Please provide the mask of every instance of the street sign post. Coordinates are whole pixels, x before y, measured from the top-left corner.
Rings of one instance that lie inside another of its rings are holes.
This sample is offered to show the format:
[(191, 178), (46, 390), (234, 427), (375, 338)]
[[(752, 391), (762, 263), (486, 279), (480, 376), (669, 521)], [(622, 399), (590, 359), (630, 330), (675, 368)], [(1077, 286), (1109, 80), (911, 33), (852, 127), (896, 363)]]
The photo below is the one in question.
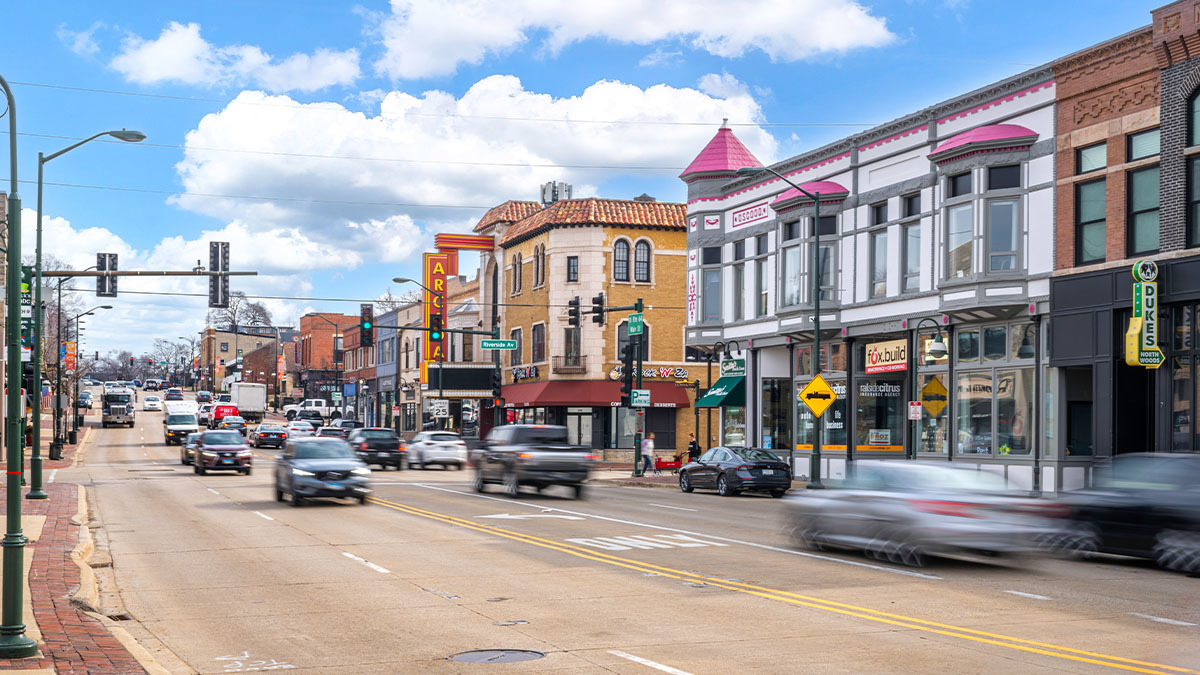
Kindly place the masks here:
[(922, 417), (922, 405), (921, 401), (910, 401), (908, 408), (908, 419), (911, 421), (920, 421)]
[(482, 339), (480, 342), (482, 349), (497, 350), (515, 350), (517, 347), (517, 340), (501, 339)]
[(433, 417), (438, 418), (450, 418), (449, 403), (449, 399), (431, 399), (431, 412)]
[(821, 417), (837, 398), (836, 394), (822, 376), (818, 375), (801, 390), (799, 397), (810, 409), (817, 418)]
[(650, 398), (650, 389), (633, 389), (631, 392), (631, 407), (649, 407), (651, 403)]
[(644, 331), (644, 321), (642, 313), (634, 313), (629, 315), (628, 320), (628, 335), (632, 336), (637, 335), (642, 335)]

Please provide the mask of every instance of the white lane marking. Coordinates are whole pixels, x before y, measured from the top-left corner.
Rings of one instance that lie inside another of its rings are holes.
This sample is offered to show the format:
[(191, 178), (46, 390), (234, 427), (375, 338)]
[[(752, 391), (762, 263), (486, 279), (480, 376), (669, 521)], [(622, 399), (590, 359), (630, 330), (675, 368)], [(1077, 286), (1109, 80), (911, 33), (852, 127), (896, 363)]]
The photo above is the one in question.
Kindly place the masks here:
[(365, 565), (369, 568), (377, 572), (385, 574), (391, 573), (389, 572), (391, 571), (376, 564), (370, 562), (360, 557), (348, 552), (343, 552), (343, 555)]
[[(859, 567), (901, 575), (931, 580), (944, 580), (941, 576), (894, 568), (862, 562), (789, 549), (697, 532), (592, 514), (570, 511), (562, 509), (543, 509), (630, 525), (702, 537), (711, 540), (718, 540), (787, 554), (833, 562), (845, 565)], [(531, 504), (496, 497), (448, 489), (429, 484), (411, 483), (416, 487), (446, 492), (468, 497), (485, 499), (527, 507)]]
[(1195, 626), (1198, 624), (1183, 621), (1159, 617), (1135, 612), (1130, 612), (1131, 615), (1151, 620), (1156, 622), (1179, 626)]
[(54, 482), (58, 469), (53, 469), (48, 480), (48, 482)]
[(272, 517), (257, 511), (252, 512), (254, 513), (260, 517), (265, 519), (268, 520), (276, 520)]
[(724, 547), (729, 545), (721, 543), (699, 539), (686, 535), (641, 535), (583, 538), (570, 538), (565, 541), (597, 549), (617, 551), (639, 549), (686, 548), (713, 546)]
[(1012, 590), (1005, 590), (1003, 592), (1017, 596), (1033, 599), (1040, 600), (1050, 600), (1050, 597), (1041, 595), (1023, 592)]
[(670, 509), (677, 510), (693, 512), (698, 512), (698, 510), (696, 509), (687, 508), (660, 504), (654, 503), (649, 503), (648, 505), (660, 508)]
[(686, 671), (678, 669), (618, 650), (608, 650), (610, 654), (657, 670), (675, 675), (692, 675)]
[(207, 488), (209, 492), (210, 492), (217, 495), (221, 494), (216, 490), (211, 488)]
[(548, 514), (527, 514), (521, 515), (515, 514), (503, 513), (501, 514), (486, 515), (476, 516), (481, 518), (502, 519), (516, 519), (521, 520), (531, 518), (555, 518), (571, 520), (584, 520), (585, 518), (570, 515)]

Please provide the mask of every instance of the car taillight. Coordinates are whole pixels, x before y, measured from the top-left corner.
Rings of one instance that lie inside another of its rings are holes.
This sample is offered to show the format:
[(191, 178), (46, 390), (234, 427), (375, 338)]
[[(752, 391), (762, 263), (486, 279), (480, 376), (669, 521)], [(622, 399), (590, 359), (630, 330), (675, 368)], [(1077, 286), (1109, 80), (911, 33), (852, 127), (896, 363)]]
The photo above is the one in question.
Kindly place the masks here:
[(593, 454), (587, 454), (589, 455), (585, 455), (585, 459), (592, 460), (596, 460), (600, 459), (599, 455)]
[(399, 443), (397, 447), (397, 451), (402, 453), (405, 449), (405, 447), (403, 443)]
[(756, 467), (752, 465), (741, 465), (736, 468), (737, 471), (749, 471), (758, 467)]
[(965, 502), (934, 500), (910, 500), (910, 503), (916, 510), (937, 515), (974, 518), (981, 516), (972, 510), (980, 505)]
[(365, 451), (368, 449), (368, 443), (364, 441), (360, 445), (360, 450)]
[(532, 458), (532, 454), (528, 453), (519, 453), (517, 458), (524, 459), (528, 459)]

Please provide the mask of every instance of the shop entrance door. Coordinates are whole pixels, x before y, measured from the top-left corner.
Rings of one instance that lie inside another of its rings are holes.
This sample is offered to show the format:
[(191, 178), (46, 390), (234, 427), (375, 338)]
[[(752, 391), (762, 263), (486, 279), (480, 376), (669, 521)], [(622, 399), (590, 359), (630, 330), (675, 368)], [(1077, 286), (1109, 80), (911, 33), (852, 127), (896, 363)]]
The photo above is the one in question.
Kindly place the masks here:
[(568, 432), (568, 442), (573, 445), (581, 445), (591, 447), (593, 442), (592, 431), (592, 409), (587, 407), (569, 407), (566, 413), (566, 425)]
[(1122, 361), (1118, 361), (1115, 370), (1114, 424), (1115, 428), (1113, 454), (1155, 451), (1155, 408), (1154, 403), (1156, 396), (1153, 384), (1156, 370), (1128, 366)]

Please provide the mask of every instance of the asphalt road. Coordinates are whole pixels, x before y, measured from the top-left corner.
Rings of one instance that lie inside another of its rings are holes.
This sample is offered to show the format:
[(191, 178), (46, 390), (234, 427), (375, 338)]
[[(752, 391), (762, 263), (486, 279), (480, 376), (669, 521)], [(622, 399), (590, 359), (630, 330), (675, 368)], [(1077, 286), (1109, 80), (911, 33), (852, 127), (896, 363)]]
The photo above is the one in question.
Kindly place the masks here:
[[(126, 611), (153, 650), (164, 647), (197, 672), (220, 673), (272, 668), (303, 672), (385, 673), (495, 670), (644, 673), (818, 672), (963, 673), (1111, 672), (1200, 673), (1200, 580), (1160, 571), (1145, 563), (1115, 559), (1087, 562), (1034, 558), (996, 566), (945, 560), (917, 570), (879, 563), (856, 554), (794, 551), (782, 534), (784, 503), (765, 497), (728, 497), (663, 489), (595, 485), (582, 502), (554, 489), (513, 499), (471, 491), (469, 471), (374, 471), (371, 504), (310, 503), (299, 509), (273, 500), (271, 450), (256, 458), (254, 475), (196, 475), (178, 463), (178, 447), (164, 447), (158, 413), (140, 413), (135, 429), (96, 430), (80, 468), (60, 471), (59, 479), (87, 483)], [(446, 656), (469, 649), (531, 649), (547, 654), (535, 662), (487, 666), (446, 662)]]

